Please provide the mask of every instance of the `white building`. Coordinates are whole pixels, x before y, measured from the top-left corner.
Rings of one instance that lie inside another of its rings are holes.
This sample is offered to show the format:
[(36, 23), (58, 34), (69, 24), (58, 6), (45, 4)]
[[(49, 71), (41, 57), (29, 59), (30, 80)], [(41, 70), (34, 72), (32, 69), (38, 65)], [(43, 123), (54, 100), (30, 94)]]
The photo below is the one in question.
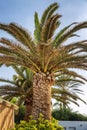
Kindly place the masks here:
[(59, 124), (63, 126), (65, 130), (87, 130), (87, 121), (59, 121)]

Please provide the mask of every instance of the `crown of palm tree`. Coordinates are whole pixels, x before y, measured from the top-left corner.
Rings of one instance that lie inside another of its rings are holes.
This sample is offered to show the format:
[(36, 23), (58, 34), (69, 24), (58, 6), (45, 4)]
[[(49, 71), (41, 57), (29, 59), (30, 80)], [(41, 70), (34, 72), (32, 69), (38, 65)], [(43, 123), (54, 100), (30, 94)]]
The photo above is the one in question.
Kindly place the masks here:
[[(0, 29), (1, 29), (11, 34), (15, 39), (16, 40), (12, 40), (5, 38), (1, 38), (0, 41), (1, 45), (0, 43), (0, 61), (1, 63), (10, 64), (16, 64), (21, 65), (27, 68), (29, 68), (36, 73), (37, 72), (41, 71), (46, 73), (47, 72), (53, 73), (57, 72), (62, 71), (65, 73), (66, 73), (66, 68), (75, 68), (82, 69), (86, 70), (87, 66), (87, 55), (82, 53), (86, 51), (81, 45), (83, 45), (84, 46), (87, 42), (87, 40), (74, 42), (67, 45), (62, 44), (69, 38), (76, 36), (75, 32), (76, 33), (79, 30), (87, 27), (87, 21), (80, 23), (72, 23), (72, 24), (65, 27), (61, 30), (55, 35), (54, 34), (57, 28), (59, 27), (60, 23), (59, 18), (62, 16), (58, 14), (54, 14), (54, 13), (58, 7), (59, 7), (57, 3), (53, 3), (46, 9), (42, 16), (40, 20), (39, 21), (38, 15), (39, 14), (35, 13), (35, 24), (34, 37), (34, 41), (31, 37), (27, 30), (17, 24), (13, 23), (8, 24), (4, 24), (0, 23)], [(67, 73), (69, 73), (69, 70), (67, 70)]]

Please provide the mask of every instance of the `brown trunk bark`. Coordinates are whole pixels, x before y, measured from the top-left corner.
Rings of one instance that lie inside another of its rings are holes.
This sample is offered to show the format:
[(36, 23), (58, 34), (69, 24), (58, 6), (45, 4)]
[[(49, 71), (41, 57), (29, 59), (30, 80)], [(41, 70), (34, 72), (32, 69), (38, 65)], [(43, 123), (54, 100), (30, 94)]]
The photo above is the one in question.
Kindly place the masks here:
[(32, 106), (30, 105), (26, 105), (25, 110), (26, 108), (26, 112), (25, 115), (24, 120), (28, 121), (30, 116), (32, 115)]
[(25, 102), (25, 112), (26, 110), (24, 120), (28, 121), (30, 116), (32, 115), (32, 109), (33, 105), (32, 107), (33, 103), (32, 97), (28, 99), (27, 97), (27, 100)]
[(50, 75), (46, 74), (45, 74), (41, 72), (36, 74), (35, 74), (33, 82), (33, 105), (32, 114), (35, 119), (36, 119), (38, 118), (40, 113), (43, 114), (44, 118), (50, 120), (51, 120), (51, 105), (52, 107), (51, 102), (51, 87), (53, 84), (53, 76), (49, 74)]

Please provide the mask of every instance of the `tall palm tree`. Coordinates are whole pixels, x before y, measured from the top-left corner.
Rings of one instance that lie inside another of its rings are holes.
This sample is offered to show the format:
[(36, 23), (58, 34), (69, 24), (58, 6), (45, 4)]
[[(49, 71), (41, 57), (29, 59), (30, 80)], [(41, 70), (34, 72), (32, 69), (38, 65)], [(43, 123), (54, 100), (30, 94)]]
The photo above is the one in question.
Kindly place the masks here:
[(25, 106), (25, 111), (26, 109), (25, 116), (25, 120), (28, 120), (30, 115), (32, 114), (32, 102), (33, 104), (32, 96), (33, 98), (32, 90), (33, 76), (33, 72), (32, 72), (28, 69), (26, 69), (22, 67), (14, 65), (11, 67), (15, 70), (16, 74), (14, 75), (13, 76), (13, 80), (8, 80), (1, 78), (0, 77), (0, 82), (4, 83), (4, 85), (0, 85), (0, 96), (4, 99), (11, 101), (14, 97), (17, 97), (16, 104), (19, 106), (24, 104)]
[(17, 24), (13, 23), (7, 24), (0, 23), (0, 29), (1, 29), (7, 32), (16, 39), (11, 40), (7, 38), (1, 38), (0, 41), (0, 62), (6, 64), (11, 64), (11, 65), (15, 64), (23, 66), (23, 67), (31, 69), (34, 73), (33, 86), (33, 106), (32, 115), (37, 119), (39, 115), (39, 113), (42, 113), (46, 119), (51, 119), (51, 87), (54, 83), (54, 73), (56, 76), (57, 72), (69, 73), (71, 72), (70, 68), (81, 69), (86, 70), (87, 66), (87, 57), (85, 53), (82, 52), (86, 51), (80, 46), (78, 46), (79, 43), (83, 43), (84, 45), (87, 41), (86, 40), (82, 41), (76, 41), (76, 42), (65, 45), (64, 46), (64, 42), (68, 40), (68, 38), (70, 38), (76, 36), (75, 32), (79, 30), (87, 27), (87, 21), (80, 23), (72, 23), (72, 24), (65, 27), (55, 35), (54, 34), (57, 28), (59, 27), (60, 23), (59, 18), (62, 16), (58, 14), (55, 14), (55, 12), (59, 7), (58, 3), (53, 3), (46, 9), (42, 15), (41, 19), (39, 21), (38, 15), (39, 14), (35, 13), (35, 24), (34, 37), (34, 41), (31, 37), (27, 30)]
[(71, 76), (71, 77), (68, 75), (62, 75), (58, 77), (55, 82), (56, 87), (53, 87), (52, 90), (52, 96), (57, 102), (53, 105), (58, 105), (59, 103), (62, 109), (63, 107), (63, 109), (70, 106), (67, 106), (71, 103), (73, 103), (77, 105), (78, 106), (79, 106), (78, 101), (79, 100), (86, 104), (87, 103), (83, 100), (82, 99), (79, 95), (80, 94), (85, 94), (82, 92), (84, 91), (79, 88), (80, 87), (85, 83), (83, 81), (79, 80), (74, 77)]

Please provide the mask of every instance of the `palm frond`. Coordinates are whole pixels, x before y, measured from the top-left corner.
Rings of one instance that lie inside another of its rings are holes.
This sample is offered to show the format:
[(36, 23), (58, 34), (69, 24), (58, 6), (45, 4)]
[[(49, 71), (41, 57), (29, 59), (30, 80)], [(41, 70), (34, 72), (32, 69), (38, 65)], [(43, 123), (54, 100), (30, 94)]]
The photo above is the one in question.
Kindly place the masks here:
[(57, 46), (62, 43), (66, 41), (72, 34), (80, 30), (81, 29), (87, 28), (87, 21), (84, 21), (86, 22), (79, 23), (72, 28), (68, 30), (62, 35), (59, 37), (56, 43)]
[(10, 83), (16, 85), (12, 80), (4, 79), (5, 78), (0, 78), (0, 82)]
[(14, 23), (10, 23), (9, 25), (1, 24), (0, 25), (0, 29), (1, 29), (9, 33), (10, 34), (23, 44), (29, 49), (33, 52), (35, 52), (34, 48), (34, 44), (30, 36), (25, 29), (18, 25)]
[[(62, 83), (63, 81), (63, 83), (72, 81), (73, 82), (77, 82), (82, 84), (86, 84), (80, 79), (79, 81), (79, 79), (69, 78), (65, 78), (59, 79), (59, 78), (55, 80), (55, 83), (58, 84)], [(69, 76), (71, 76), (70, 74)]]
[[(22, 70), (21, 72), (21, 67), (20, 67), (16, 65), (12, 65), (12, 67), (18, 75), (19, 75), (23, 78), (25, 78), (23, 72)], [(23, 67), (22, 68), (23, 70)]]
[(31, 65), (33, 64), (30, 64), (26, 61), (23, 59), (22, 59), (15, 57), (5, 55), (1, 55), (3, 56), (0, 56), (0, 62), (7, 65), (19, 65), (24, 67), (25, 68), (29, 68), (35, 73), (37, 72), (37, 68), (36, 70), (34, 66)]
[(44, 12), (41, 19), (41, 25), (42, 27), (45, 23), (52, 15), (58, 8), (58, 6), (59, 8), (58, 3), (54, 2), (56, 3), (53, 3), (49, 6), (48, 7)]
[(35, 26), (34, 35), (36, 44), (37, 43), (39, 43), (40, 39), (40, 34), (41, 28), (38, 16), (37, 12), (35, 12), (34, 20)]
[(84, 51), (87, 52), (87, 41), (80, 43), (78, 43), (78, 46), (82, 48), (83, 48)]
[(72, 26), (75, 24), (77, 24), (77, 22), (75, 22), (63, 28), (55, 37), (53, 42), (53, 46), (57, 46), (61, 43), (58, 43), (59, 38)]
[[(79, 45), (81, 44), (85, 45), (87, 42), (87, 40), (80, 40), (82, 41), (77, 41), (64, 46), (63, 47), (64, 51), (68, 53), (70, 53), (74, 55), (74, 54), (78, 54), (79, 53), (80, 55), (80, 52), (85, 52), (82, 46)], [(79, 50), (78, 51), (78, 49), (79, 49)]]
[(29, 69), (25, 69), (26, 77), (26, 79), (30, 79), (28, 80), (33, 81), (33, 79), (34, 73)]
[(57, 28), (58, 22), (57, 21), (59, 17), (60, 19), (60, 15), (56, 15), (58, 14), (54, 15), (50, 18), (48, 20), (42, 28), (41, 35), (41, 41), (46, 43), (47, 41), (48, 40), (52, 38), (50, 37), (52, 37), (54, 33), (56, 28)]

